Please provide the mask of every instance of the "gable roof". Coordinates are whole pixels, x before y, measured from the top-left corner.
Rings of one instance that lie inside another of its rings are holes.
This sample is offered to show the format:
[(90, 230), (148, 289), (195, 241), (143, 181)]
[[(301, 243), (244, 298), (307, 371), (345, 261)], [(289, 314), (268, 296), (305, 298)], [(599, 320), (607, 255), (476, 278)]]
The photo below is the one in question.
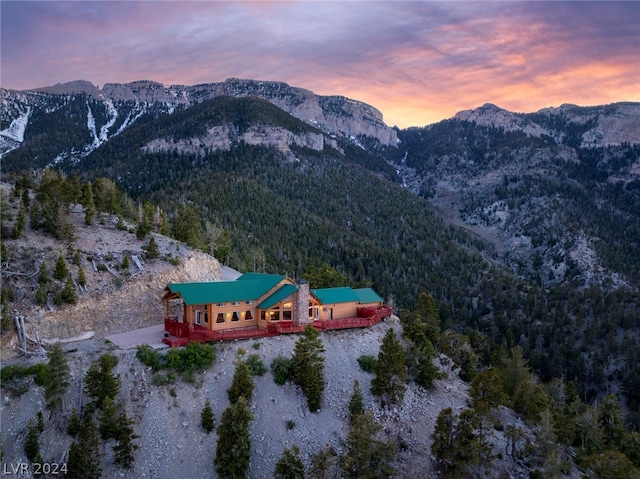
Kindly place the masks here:
[(291, 284), (284, 284), (277, 290), (267, 298), (259, 304), (257, 306), (258, 308), (263, 309), (267, 309), (271, 307), (275, 304), (296, 292), (298, 289), (295, 285)]
[(337, 287), (335, 288), (331, 288), (315, 289), (310, 291), (320, 300), (321, 304), (333, 304), (349, 302), (356, 302), (360, 300), (352, 288), (348, 287)]
[(354, 291), (358, 297), (361, 303), (374, 303), (383, 302), (383, 300), (373, 289), (369, 288), (362, 288), (356, 289)]
[(256, 301), (286, 277), (277, 275), (265, 275), (254, 273), (248, 273), (243, 275), (236, 280), (231, 281), (189, 283), (171, 283), (166, 286), (170, 292), (179, 294), (187, 305), (192, 305), (230, 302), (235, 301)]

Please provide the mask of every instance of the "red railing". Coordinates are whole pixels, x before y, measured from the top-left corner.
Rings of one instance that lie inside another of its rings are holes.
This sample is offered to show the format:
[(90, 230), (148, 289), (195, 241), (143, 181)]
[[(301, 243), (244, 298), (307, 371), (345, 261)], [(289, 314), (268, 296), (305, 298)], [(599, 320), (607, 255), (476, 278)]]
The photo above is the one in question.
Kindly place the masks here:
[(178, 317), (165, 317), (164, 323), (165, 329), (169, 334), (176, 337), (181, 338), (189, 337), (189, 325), (186, 323), (178, 321)]
[[(163, 342), (172, 346), (180, 346), (192, 341), (227, 341), (241, 339), (249, 339), (284, 334), (301, 333), (307, 325), (297, 325), (292, 321), (283, 321), (276, 323), (269, 323), (266, 329), (258, 327), (250, 328), (212, 331), (200, 325), (194, 325), (193, 330), (189, 331), (189, 324), (179, 321), (177, 317), (165, 317), (165, 330), (172, 337), (164, 338)], [(340, 319), (324, 320), (317, 320), (312, 323), (313, 327), (319, 330), (330, 330), (368, 327), (380, 322), (383, 318), (391, 315), (392, 311), (389, 306), (384, 305), (379, 307), (362, 307), (357, 309), (357, 317)]]

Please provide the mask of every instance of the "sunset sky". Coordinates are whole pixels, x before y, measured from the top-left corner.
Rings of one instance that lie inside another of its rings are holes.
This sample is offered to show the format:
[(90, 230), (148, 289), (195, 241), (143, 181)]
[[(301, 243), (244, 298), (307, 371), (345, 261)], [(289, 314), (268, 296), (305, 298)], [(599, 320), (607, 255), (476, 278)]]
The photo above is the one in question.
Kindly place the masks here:
[(3, 88), (28, 89), (81, 79), (100, 85), (150, 79), (167, 85), (218, 82), (231, 77), (281, 81), (325, 95), (342, 95), (369, 103), (381, 111), (387, 124), (402, 127), (426, 125), (489, 102), (511, 111), (530, 112), (564, 103), (594, 105), (622, 101), (640, 101), (640, 1), (615, 2), (438, 2), (290, 1), (286, 2), (162, 1), (1, 1), (0, 6), (1, 21), (0, 82)]

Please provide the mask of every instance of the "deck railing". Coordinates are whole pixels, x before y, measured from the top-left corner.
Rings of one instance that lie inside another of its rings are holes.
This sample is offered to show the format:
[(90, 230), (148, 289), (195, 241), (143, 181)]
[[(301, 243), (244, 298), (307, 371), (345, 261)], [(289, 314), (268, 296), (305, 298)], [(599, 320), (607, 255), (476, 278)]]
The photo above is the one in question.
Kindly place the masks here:
[[(200, 325), (194, 325), (191, 332), (187, 323), (179, 321), (178, 317), (165, 317), (164, 321), (166, 333), (175, 338), (184, 338), (188, 341), (228, 341), (232, 340), (257, 338), (282, 334), (301, 333), (307, 325), (297, 325), (292, 321), (283, 321), (275, 323), (269, 323), (267, 329), (258, 327), (250, 328), (212, 331)], [(362, 307), (357, 309), (357, 317), (350, 318), (313, 321), (312, 326), (319, 330), (330, 330), (368, 327), (380, 322), (383, 318), (391, 315), (392, 311), (389, 306), (383, 305), (376, 307)], [(173, 345), (178, 344), (173, 340), (166, 340), (167, 344)]]

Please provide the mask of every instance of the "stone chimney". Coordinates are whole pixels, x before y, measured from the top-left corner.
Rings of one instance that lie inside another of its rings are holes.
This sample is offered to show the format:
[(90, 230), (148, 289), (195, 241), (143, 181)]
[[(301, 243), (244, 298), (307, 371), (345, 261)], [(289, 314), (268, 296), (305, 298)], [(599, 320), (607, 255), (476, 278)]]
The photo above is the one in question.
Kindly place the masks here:
[(298, 290), (295, 296), (294, 307), (294, 324), (297, 326), (303, 326), (310, 323), (309, 316), (309, 301), (310, 293), (308, 280), (300, 279), (295, 282)]

